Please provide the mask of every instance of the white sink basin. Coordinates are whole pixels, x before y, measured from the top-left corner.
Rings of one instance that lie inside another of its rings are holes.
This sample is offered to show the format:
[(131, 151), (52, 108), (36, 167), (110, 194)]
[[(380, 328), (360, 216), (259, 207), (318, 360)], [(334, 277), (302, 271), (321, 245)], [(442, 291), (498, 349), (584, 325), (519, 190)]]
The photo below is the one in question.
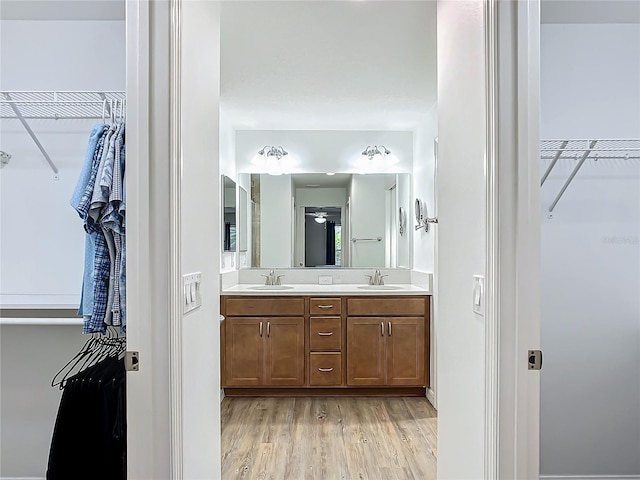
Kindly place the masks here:
[(359, 286), (356, 288), (367, 290), (400, 290), (404, 288), (400, 286), (388, 285), (361, 285), (363, 286)]
[(257, 285), (259, 286), (254, 286), (248, 287), (248, 289), (255, 290), (284, 290), (293, 289), (293, 287), (292, 286), (282, 285)]

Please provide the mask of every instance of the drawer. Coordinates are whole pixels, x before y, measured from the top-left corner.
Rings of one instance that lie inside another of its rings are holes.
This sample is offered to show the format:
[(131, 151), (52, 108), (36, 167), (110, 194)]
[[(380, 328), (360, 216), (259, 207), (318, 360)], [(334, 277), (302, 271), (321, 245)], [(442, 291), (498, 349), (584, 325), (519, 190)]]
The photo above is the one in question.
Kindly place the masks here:
[(347, 298), (347, 314), (350, 316), (398, 316), (407, 315), (411, 316), (424, 315), (426, 310), (426, 297), (393, 297), (389, 298)]
[(313, 351), (336, 350), (341, 350), (342, 328), (341, 317), (312, 317), (310, 320), (310, 349)]
[(310, 315), (339, 315), (341, 312), (341, 298), (310, 298)]
[(342, 354), (337, 353), (310, 353), (310, 386), (340, 386), (342, 383), (342, 374), (341, 370), (342, 362)]
[(304, 315), (305, 307), (304, 298), (274, 298), (252, 297), (248, 296), (243, 298), (226, 298), (226, 316), (279, 316)]

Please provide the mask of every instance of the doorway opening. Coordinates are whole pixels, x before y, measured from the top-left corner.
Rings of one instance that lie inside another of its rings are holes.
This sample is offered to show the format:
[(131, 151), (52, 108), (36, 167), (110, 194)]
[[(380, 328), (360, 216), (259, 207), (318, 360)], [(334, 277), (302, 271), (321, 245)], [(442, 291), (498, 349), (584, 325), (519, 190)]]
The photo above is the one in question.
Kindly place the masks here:
[(338, 267), (342, 265), (342, 226), (341, 222), (342, 216), (342, 211), (341, 207), (304, 207), (305, 218), (304, 241), (305, 260), (304, 267)]

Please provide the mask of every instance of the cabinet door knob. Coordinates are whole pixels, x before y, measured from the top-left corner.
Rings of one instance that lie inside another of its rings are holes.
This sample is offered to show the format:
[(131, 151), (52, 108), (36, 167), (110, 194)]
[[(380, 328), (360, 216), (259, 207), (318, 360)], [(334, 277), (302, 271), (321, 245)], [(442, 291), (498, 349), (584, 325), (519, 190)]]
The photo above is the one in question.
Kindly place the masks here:
[(334, 370), (333, 368), (323, 368), (321, 367), (317, 369), (321, 372), (330, 372)]
[(318, 332), (318, 335), (321, 336), (332, 336), (333, 334), (333, 332)]

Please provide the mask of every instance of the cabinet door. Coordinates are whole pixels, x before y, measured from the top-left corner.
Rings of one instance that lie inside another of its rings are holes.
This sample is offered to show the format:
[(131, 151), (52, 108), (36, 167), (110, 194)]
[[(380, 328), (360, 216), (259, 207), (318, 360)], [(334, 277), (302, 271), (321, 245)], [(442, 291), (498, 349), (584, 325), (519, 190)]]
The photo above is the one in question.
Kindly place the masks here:
[(380, 386), (385, 385), (385, 332), (386, 326), (383, 318), (367, 317), (347, 317), (347, 385), (371, 385)]
[(425, 318), (393, 317), (384, 318), (386, 322), (387, 332), (386, 340), (387, 344), (387, 385), (425, 386)]
[(263, 383), (264, 375), (264, 339), (261, 335), (261, 325), (263, 332), (267, 322), (266, 318), (232, 318), (225, 319), (225, 378), (226, 382), (225, 386), (259, 386)]
[(289, 317), (291, 318), (265, 318), (265, 324), (266, 346), (265, 385), (276, 386), (304, 386), (305, 357), (304, 342), (304, 318)]

